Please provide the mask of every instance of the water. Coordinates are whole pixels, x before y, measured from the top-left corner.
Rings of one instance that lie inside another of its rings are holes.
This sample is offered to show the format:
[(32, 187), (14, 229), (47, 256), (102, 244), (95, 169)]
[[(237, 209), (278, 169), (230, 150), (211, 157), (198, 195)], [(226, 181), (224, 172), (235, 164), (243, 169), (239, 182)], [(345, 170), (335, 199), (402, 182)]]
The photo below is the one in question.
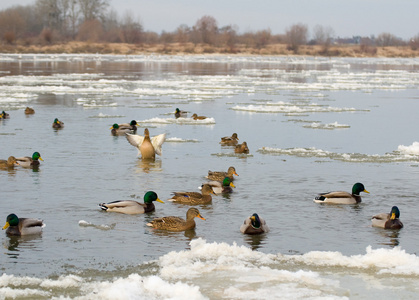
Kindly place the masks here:
[[(1, 157), (30, 155), (38, 150), (44, 159), (38, 171), (20, 168), (0, 172), (2, 191), (0, 206), (2, 223), (11, 211), (22, 217), (42, 218), (47, 225), (42, 235), (18, 238), (2, 237), (0, 298), (71, 299), (247, 299), (301, 298), (324, 299), (417, 298), (419, 228), (417, 200), (417, 185), (419, 174), (418, 112), (419, 59), (353, 58), (320, 58), (197, 56), (12, 55), (0, 55), (0, 109), (10, 113), (11, 119), (0, 121)], [(156, 217), (171, 215), (184, 217), (189, 206), (172, 203), (156, 203), (155, 213), (135, 216), (101, 212), (98, 203), (124, 199), (141, 199), (146, 191), (154, 190), (164, 202), (175, 191), (197, 191), (209, 170), (226, 170), (233, 164), (239, 175), (234, 193), (228, 196), (214, 196), (212, 204), (198, 207), (206, 221), (196, 219), (197, 229), (188, 232), (172, 233), (153, 231), (144, 224)], [(162, 155), (151, 164), (136, 158), (137, 150), (123, 138), (110, 136), (111, 124), (130, 122), (133, 118), (140, 123), (139, 134), (147, 127), (152, 135), (167, 133)], [(350, 191), (354, 182), (362, 182), (371, 194), (364, 194), (360, 205), (317, 205), (312, 200), (318, 193), (333, 190)], [(389, 212), (393, 204), (399, 207), (405, 227), (399, 231), (389, 231), (371, 227), (370, 217), (376, 213)], [(268, 234), (254, 237), (241, 235), (239, 228), (245, 217), (258, 212), (267, 222), (271, 230)], [(250, 147), (250, 155), (236, 155), (231, 147), (220, 147), (220, 137), (234, 133)], [(174, 119), (173, 112), (178, 108), (209, 117), (203, 121)], [(57, 131), (50, 127), (55, 117), (65, 122), (65, 128)], [(29, 116), (23, 114), (25, 106), (34, 107), (36, 114)]]

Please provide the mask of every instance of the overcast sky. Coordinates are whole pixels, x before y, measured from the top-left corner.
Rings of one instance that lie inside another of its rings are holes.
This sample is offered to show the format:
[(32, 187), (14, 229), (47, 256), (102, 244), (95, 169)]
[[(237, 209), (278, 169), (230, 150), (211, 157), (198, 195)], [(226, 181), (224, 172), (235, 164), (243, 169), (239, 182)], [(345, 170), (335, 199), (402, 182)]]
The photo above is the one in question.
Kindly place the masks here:
[[(310, 34), (315, 25), (330, 26), (334, 31), (336, 36), (349, 37), (356, 35), (366, 36), (377, 35), (384, 32), (393, 34), (406, 40), (419, 34), (419, 0), (204, 0), (109, 0), (111, 7), (116, 10), (121, 17), (128, 12), (135, 18), (140, 20), (145, 30), (159, 33), (163, 31), (172, 32), (182, 23), (192, 27), (201, 16), (208, 15), (214, 17), (217, 21), (219, 27), (230, 25), (237, 25), (239, 33), (269, 29), (274, 35), (283, 33), (293, 24), (302, 23), (308, 25)], [(15, 5), (23, 5), (34, 4), (36, 0), (0, 0), (0, 10)]]

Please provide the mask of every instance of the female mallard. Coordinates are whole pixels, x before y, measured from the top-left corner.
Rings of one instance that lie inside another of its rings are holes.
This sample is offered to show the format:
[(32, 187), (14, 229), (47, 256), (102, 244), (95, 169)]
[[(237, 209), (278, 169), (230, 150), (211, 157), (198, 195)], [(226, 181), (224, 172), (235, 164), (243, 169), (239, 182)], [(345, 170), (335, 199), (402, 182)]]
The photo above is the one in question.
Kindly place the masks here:
[(159, 199), (156, 193), (152, 191), (148, 191), (144, 196), (144, 204), (133, 200), (123, 200), (115, 201), (108, 203), (102, 203), (98, 205), (102, 210), (110, 212), (115, 212), (127, 214), (141, 214), (151, 212), (155, 210), (155, 206), (153, 201), (158, 201), (156, 202), (165, 203)]
[(397, 206), (393, 206), (390, 213), (381, 213), (373, 216), (372, 219), (372, 226), (374, 227), (378, 227), (386, 229), (399, 229), (403, 228), (403, 224), (400, 220), (399, 218), (400, 216), (400, 212)]
[(193, 119), (196, 120), (203, 120), (207, 118), (208, 117), (202, 116), (198, 116), (195, 112), (192, 116)]
[(352, 190), (352, 194), (342, 191), (323, 193), (319, 194), (314, 200), (314, 202), (319, 203), (343, 204), (353, 204), (360, 203), (362, 200), (360, 196), (359, 197), (360, 192), (370, 193), (365, 189), (364, 184), (360, 183), (355, 183), (353, 186)]
[(4, 230), (7, 229), (6, 234), (15, 236), (28, 235), (40, 234), (42, 232), (42, 228), (46, 226), (45, 225), (42, 220), (38, 219), (26, 218), (19, 218), (14, 214), (9, 214), (6, 219), (6, 223), (2, 229)]
[(121, 128), (125, 128), (123, 129), (127, 128), (131, 130), (129, 133), (131, 133), (136, 134), (137, 130), (137, 126), (138, 124), (136, 120), (133, 120), (129, 123), (125, 123), (119, 124), (117, 125)]
[[(215, 194), (228, 193), (232, 193), (235, 186), (229, 177), (225, 177), (223, 181), (215, 181), (215, 180), (207, 182), (206, 184), (211, 186)], [(204, 185), (203, 183), (202, 187)]]
[(239, 140), (237, 133), (232, 133), (234, 134), (230, 137), (221, 137), (221, 141), (220, 143), (221, 145), (230, 146), (234, 146), (238, 144), (238, 140)]
[(262, 218), (257, 215), (259, 214), (254, 213), (253, 215), (245, 219), (243, 224), (241, 225), (240, 230), (242, 233), (249, 234), (258, 234), (265, 233), (269, 231), (269, 227), (267, 226), (266, 221)]
[(166, 134), (162, 134), (155, 136), (150, 139), (149, 130), (146, 128), (144, 131), (144, 136), (129, 134), (127, 132), (126, 137), (130, 144), (138, 148), (138, 155), (142, 154), (141, 155), (143, 159), (155, 159), (155, 154), (162, 155), (161, 151), (161, 147), (165, 140)]
[(182, 111), (178, 108), (176, 108), (174, 115), (175, 113), (175, 117), (176, 119), (180, 117), (185, 117), (187, 116), (187, 112), (186, 111)]
[(235, 168), (232, 166), (230, 167), (229, 167), (227, 172), (222, 172), (214, 171), (216, 172), (210, 171), (208, 171), (208, 175), (207, 178), (211, 180), (221, 181), (224, 180), (225, 177), (229, 177), (232, 182), (234, 180), (233, 175), (239, 176), (236, 172)]
[(111, 129), (111, 133), (113, 136), (124, 135), (128, 133), (134, 133), (132, 129), (131, 129), (128, 124), (127, 128), (126, 126), (122, 126), (119, 124), (115, 123), (110, 129)]
[(167, 201), (177, 202), (194, 205), (201, 204), (206, 204), (211, 202), (213, 197), (209, 194), (215, 194), (211, 186), (207, 184), (203, 184), (202, 187), (202, 193), (196, 192), (174, 192), (172, 198)]
[(155, 219), (146, 225), (158, 229), (162, 229), (170, 231), (183, 231), (195, 228), (196, 224), (194, 220), (195, 216), (205, 221), (205, 218), (201, 216), (198, 209), (194, 208), (190, 208), (186, 214), (186, 220), (179, 217), (171, 216), (164, 217)]
[(52, 128), (56, 129), (60, 129), (64, 127), (64, 123), (63, 122), (58, 120), (58, 118), (55, 118), (53, 124), (52, 123)]
[(3, 169), (13, 169), (15, 165), (19, 165), (19, 164), (14, 156), (10, 156), (7, 160), (0, 160), (0, 168)]
[(249, 149), (246, 142), (244, 141), (242, 144), (236, 145), (235, 149), (235, 153), (242, 153), (247, 154), (249, 153)]
[(27, 156), (18, 158), (16, 158), (16, 160), (20, 166), (27, 168), (39, 167), (38, 166), (40, 165), (39, 158), (42, 162), (43, 160), (39, 152), (34, 152), (32, 156), (32, 157)]
[(34, 114), (35, 112), (36, 111), (32, 108), (28, 107), (27, 106), (24, 112), (25, 114), (29, 115), (30, 114)]

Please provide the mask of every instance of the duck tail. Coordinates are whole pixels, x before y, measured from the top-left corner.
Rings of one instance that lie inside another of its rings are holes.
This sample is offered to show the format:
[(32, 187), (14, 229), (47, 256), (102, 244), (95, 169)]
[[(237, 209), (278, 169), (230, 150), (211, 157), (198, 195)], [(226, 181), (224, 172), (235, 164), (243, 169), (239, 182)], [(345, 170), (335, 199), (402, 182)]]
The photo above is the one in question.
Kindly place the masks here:
[(105, 203), (100, 203), (99, 206), (101, 209), (106, 211), (108, 208)]

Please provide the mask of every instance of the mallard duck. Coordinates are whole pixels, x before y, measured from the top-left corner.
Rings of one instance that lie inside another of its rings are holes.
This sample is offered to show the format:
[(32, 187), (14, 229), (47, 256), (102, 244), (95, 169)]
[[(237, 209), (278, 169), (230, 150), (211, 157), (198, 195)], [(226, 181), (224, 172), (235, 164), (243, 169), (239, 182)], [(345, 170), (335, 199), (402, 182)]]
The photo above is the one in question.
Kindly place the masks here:
[(386, 229), (399, 229), (403, 228), (403, 223), (401, 222), (399, 218), (400, 216), (400, 212), (397, 206), (393, 206), (390, 213), (381, 213), (373, 216), (371, 220), (372, 220), (372, 226), (374, 227), (378, 227)]
[(142, 154), (141, 155), (143, 159), (155, 159), (155, 154), (162, 155), (161, 148), (162, 144), (164, 143), (166, 134), (162, 134), (155, 136), (150, 139), (149, 130), (146, 128), (144, 131), (144, 136), (136, 135), (131, 134), (127, 133), (126, 136), (127, 139), (130, 144), (138, 148), (138, 155)]
[(63, 122), (58, 120), (58, 118), (55, 118), (53, 124), (52, 123), (52, 128), (56, 129), (60, 129), (64, 127), (64, 123)]
[(173, 216), (169, 216), (155, 219), (146, 225), (158, 229), (162, 229), (170, 231), (183, 231), (195, 228), (196, 224), (194, 220), (195, 216), (205, 221), (205, 218), (201, 216), (198, 209), (194, 208), (190, 208), (186, 214), (186, 220), (179, 217)]
[(221, 137), (221, 141), (220, 143), (221, 145), (230, 146), (234, 146), (238, 144), (238, 140), (239, 140), (237, 133), (233, 133), (231, 137)]
[(165, 203), (159, 199), (156, 193), (152, 191), (148, 191), (144, 196), (144, 204), (133, 200), (123, 200), (115, 201), (108, 203), (102, 203), (98, 205), (102, 210), (110, 212), (115, 212), (127, 214), (141, 214), (151, 212), (155, 210), (155, 206), (153, 201), (158, 201), (156, 202)]
[[(223, 181), (217, 181), (215, 180), (204, 183), (212, 187), (213, 191), (215, 194), (228, 193), (232, 193), (235, 186), (229, 177), (225, 177)], [(202, 190), (202, 187), (204, 184), (201, 187)]]
[(6, 223), (2, 229), (4, 230), (7, 229), (6, 234), (15, 236), (28, 235), (40, 234), (42, 232), (42, 228), (46, 226), (45, 225), (42, 220), (38, 219), (26, 218), (19, 218), (14, 214), (9, 214), (6, 219)]
[(188, 116), (187, 115), (187, 112), (186, 111), (182, 111), (178, 108), (177, 107), (175, 111), (174, 115), (175, 113), (175, 118), (184, 117)]
[(118, 124), (120, 128), (127, 128), (131, 130), (132, 131), (128, 133), (131, 133), (136, 134), (137, 130), (137, 126), (138, 124), (136, 120), (132, 120), (130, 123), (126, 123)]
[(214, 171), (216, 172), (210, 171), (208, 171), (208, 175), (207, 178), (211, 180), (221, 181), (224, 180), (225, 177), (229, 177), (232, 182), (234, 180), (233, 175), (239, 176), (236, 172), (235, 168), (232, 166), (230, 167), (229, 167), (227, 172), (222, 172)]
[(194, 205), (201, 204), (206, 204), (211, 202), (212, 198), (211, 194), (215, 194), (211, 186), (207, 184), (203, 184), (202, 187), (201, 193), (197, 192), (174, 192), (172, 198), (167, 200), (168, 201)]
[(269, 231), (269, 227), (267, 226), (266, 222), (263, 218), (259, 217), (257, 213), (254, 213), (253, 215), (245, 219), (243, 224), (241, 225), (240, 230), (242, 233), (249, 234), (258, 234), (265, 233)]
[(10, 117), (9, 114), (4, 111), (2, 111), (2, 113), (0, 115), (0, 119), (8, 119)]
[(364, 184), (360, 183), (355, 183), (352, 188), (352, 194), (342, 191), (323, 193), (319, 194), (314, 200), (314, 202), (319, 203), (343, 204), (353, 204), (360, 203), (362, 200), (360, 196), (359, 197), (360, 192), (370, 193), (365, 189)]
[(40, 164), (39, 160), (43, 161), (39, 152), (34, 152), (32, 156), (32, 157), (27, 156), (18, 158), (16, 158), (16, 160), (20, 166), (28, 168), (29, 167), (38, 167)]
[(15, 165), (19, 165), (19, 164), (14, 156), (10, 156), (7, 160), (0, 160), (0, 168), (3, 169), (13, 169)]
[(241, 144), (236, 145), (235, 149), (235, 153), (242, 153), (247, 154), (249, 153), (249, 149), (246, 142), (245, 141)]
[(25, 114), (29, 115), (30, 114), (34, 114), (35, 112), (36, 111), (32, 108), (28, 107), (27, 106), (24, 112)]
[(193, 119), (196, 120), (203, 120), (207, 118), (208, 117), (202, 116), (198, 116), (195, 112), (192, 116)]
[(128, 126), (128, 127), (120, 126), (120, 125), (116, 123), (109, 129), (111, 129), (111, 133), (113, 136), (124, 135), (127, 133), (134, 133), (132, 129), (129, 126), (129, 123)]

